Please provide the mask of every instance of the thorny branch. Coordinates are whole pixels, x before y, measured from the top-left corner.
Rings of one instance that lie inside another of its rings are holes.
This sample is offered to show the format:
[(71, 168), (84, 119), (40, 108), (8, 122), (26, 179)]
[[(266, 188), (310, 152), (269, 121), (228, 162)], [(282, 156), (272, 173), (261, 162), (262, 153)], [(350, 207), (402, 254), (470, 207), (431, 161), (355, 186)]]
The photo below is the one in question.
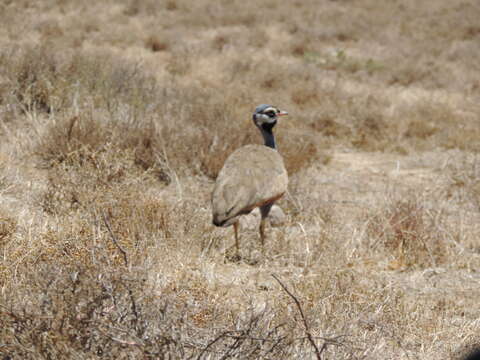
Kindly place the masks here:
[[(237, 330), (227, 330), (222, 332), (203, 347), (201, 351), (196, 358), (198, 360), (202, 359), (202, 358), (206, 352), (215, 353), (223, 356), (219, 359), (227, 359), (235, 356), (234, 353), (239, 354), (243, 345), (248, 341), (256, 343), (256, 346), (248, 350), (248, 354), (246, 351), (241, 352), (243, 358), (251, 358), (256, 354), (258, 358), (258, 354), (262, 349), (261, 345), (267, 343), (271, 343), (271, 345), (265, 352), (263, 356), (273, 352), (287, 336), (274, 336), (278, 329), (283, 326), (283, 324), (276, 326), (264, 336), (257, 336), (252, 333), (258, 326), (259, 321), (261, 318), (261, 314), (250, 318), (248, 325), (245, 329)], [(228, 346), (224, 351), (216, 351), (212, 349), (213, 345), (220, 343)], [(228, 344), (229, 340), (235, 340), (230, 344)]]
[(112, 241), (117, 248), (120, 252), (122, 254), (125, 266), (128, 267), (128, 259), (126, 251), (120, 246), (116, 237), (112, 230), (106, 214), (105, 211), (102, 211), (102, 214), (105, 225), (110, 235)]
[[(110, 235), (112, 241), (117, 248), (119, 250), (123, 257), (125, 267), (129, 268), (128, 267), (128, 259), (126, 251), (121, 247), (114, 233), (113, 232), (106, 214), (105, 211), (102, 211), (102, 214), (105, 225)], [(139, 315), (138, 314), (136, 302), (131, 289), (127, 285), (127, 289), (130, 299), (132, 312), (134, 316), (134, 320), (135, 324), (138, 324)]]
[(208, 351), (208, 349), (212, 346), (217, 342), (222, 339), (225, 335), (229, 333), (228, 331), (225, 331), (208, 343), (206, 347), (204, 347), (200, 353), (197, 358), (197, 360), (200, 360), (204, 353)]
[(301, 305), (298, 299), (288, 289), (280, 280), (274, 273), (272, 276), (280, 285), (283, 289), (294, 301), (299, 311), (305, 330), (307, 338), (314, 349), (318, 360), (322, 360), (321, 354), (326, 348), (326, 341), (323, 345), (321, 349), (319, 349), (312, 336), (310, 330), (308, 323), (306, 319)]

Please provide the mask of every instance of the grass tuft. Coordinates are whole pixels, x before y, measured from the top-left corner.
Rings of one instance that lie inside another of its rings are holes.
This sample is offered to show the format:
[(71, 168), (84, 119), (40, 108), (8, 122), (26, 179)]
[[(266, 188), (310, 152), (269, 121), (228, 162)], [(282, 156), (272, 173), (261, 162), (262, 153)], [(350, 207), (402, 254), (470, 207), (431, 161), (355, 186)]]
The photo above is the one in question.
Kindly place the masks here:
[(367, 232), (373, 243), (375, 248), (380, 247), (395, 259), (395, 264), (402, 268), (425, 268), (438, 266), (446, 261), (449, 248), (444, 234), (441, 229), (443, 215), (440, 210), (426, 209), (418, 197), (394, 200), (378, 213), (369, 219)]

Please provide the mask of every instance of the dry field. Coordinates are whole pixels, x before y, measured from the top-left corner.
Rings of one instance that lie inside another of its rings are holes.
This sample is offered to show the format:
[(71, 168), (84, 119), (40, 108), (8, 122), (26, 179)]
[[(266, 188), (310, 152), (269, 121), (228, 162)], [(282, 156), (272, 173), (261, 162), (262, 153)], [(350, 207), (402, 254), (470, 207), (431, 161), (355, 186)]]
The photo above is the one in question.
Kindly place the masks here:
[[(0, 359), (16, 359), (458, 359), (480, 343), (480, 9), (478, 0), (393, 1), (355, 0), (256, 1), (252, 0), (109, 0), (101, 1), (45, 0), (0, 0), (0, 313)], [(239, 146), (262, 141), (250, 118), (253, 108), (267, 102), (289, 111), (290, 116), (277, 127), (279, 147), (290, 175), (289, 194), (278, 203), (288, 215), (285, 226), (268, 228), (269, 237), (263, 257), (253, 215), (243, 223), (241, 261), (232, 260), (233, 230), (211, 226), (210, 195), (214, 180), (226, 157)]]

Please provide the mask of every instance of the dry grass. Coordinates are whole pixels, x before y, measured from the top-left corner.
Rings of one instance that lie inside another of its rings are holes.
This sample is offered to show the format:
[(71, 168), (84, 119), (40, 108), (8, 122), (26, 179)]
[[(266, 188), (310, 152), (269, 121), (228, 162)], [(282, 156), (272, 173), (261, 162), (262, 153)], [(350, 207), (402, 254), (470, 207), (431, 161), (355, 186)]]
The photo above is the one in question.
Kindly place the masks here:
[(372, 242), (372, 251), (381, 246), (385, 252), (385, 256), (394, 256), (393, 265), (402, 268), (414, 267), (427, 268), (440, 266), (446, 262), (448, 258), (449, 248), (443, 227), (446, 222), (446, 217), (439, 208), (427, 209), (420, 199), (414, 197), (395, 200), (390, 200), (390, 204), (384, 205), (377, 214), (368, 220), (367, 234)]
[[(298, 359), (458, 359), (480, 343), (478, 317), (480, 249), (478, 244), (480, 197), (478, 175), (480, 93), (478, 51), (480, 7), (474, 1), (423, 3), (405, 0), (394, 3), (335, 1), (262, 2), (231, 0), (221, 4), (187, 0), (89, 2), (85, 6), (69, 0), (0, 3), (0, 162), (0, 358), (27, 359), (97, 358)], [(228, 155), (240, 146), (262, 141), (250, 118), (254, 106), (270, 102), (292, 114), (277, 127), (279, 148), (290, 176), (289, 194), (279, 204), (287, 214), (286, 225), (270, 229), (263, 257), (256, 229), (242, 228), (242, 262), (229, 262), (232, 231), (212, 227), (209, 203), (213, 182)]]

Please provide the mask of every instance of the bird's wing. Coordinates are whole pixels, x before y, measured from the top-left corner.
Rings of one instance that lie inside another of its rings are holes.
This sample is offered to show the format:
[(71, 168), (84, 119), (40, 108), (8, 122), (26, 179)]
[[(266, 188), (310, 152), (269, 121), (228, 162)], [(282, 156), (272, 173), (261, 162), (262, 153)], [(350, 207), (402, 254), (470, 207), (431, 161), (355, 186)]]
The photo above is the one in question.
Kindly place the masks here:
[(288, 177), (281, 157), (278, 152), (265, 146), (255, 145), (247, 145), (234, 152), (226, 161), (217, 178), (214, 190), (212, 196), (212, 207), (214, 219), (219, 223), (223, 223), (239, 215), (250, 212), (253, 208), (273, 202), (282, 196), (287, 189), (288, 181)]

